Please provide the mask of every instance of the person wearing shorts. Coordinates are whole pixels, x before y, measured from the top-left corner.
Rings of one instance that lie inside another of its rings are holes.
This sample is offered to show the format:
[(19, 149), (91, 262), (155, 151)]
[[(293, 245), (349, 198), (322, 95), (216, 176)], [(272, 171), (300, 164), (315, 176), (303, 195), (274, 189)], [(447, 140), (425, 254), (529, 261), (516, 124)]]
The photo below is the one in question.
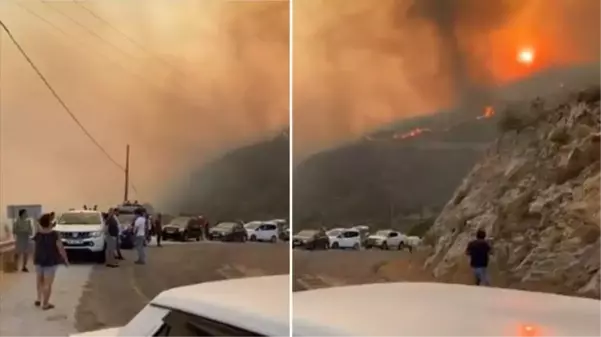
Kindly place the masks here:
[(36, 307), (42, 307), (43, 310), (48, 310), (55, 307), (49, 301), (56, 272), (58, 265), (62, 263), (68, 266), (68, 257), (57, 232), (53, 230), (51, 214), (44, 214), (40, 219), (40, 228), (34, 237), (35, 248), (34, 253), (34, 262), (36, 273), (36, 280), (37, 298), (34, 303)]

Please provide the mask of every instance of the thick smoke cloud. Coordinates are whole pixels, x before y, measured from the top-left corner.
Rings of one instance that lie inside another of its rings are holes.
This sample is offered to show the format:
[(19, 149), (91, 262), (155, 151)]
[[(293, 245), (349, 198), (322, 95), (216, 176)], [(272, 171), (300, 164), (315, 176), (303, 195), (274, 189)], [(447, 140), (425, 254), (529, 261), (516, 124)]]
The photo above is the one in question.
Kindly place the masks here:
[[(125, 162), (125, 144), (131, 144), (132, 180), (138, 192), (132, 192), (131, 198), (161, 204), (170, 193), (186, 185), (191, 172), (227, 150), (273, 136), (288, 126), (288, 4), (284, 2), (250, 2), (215, 0), (191, 1), (151, 1), (139, 2), (84, 2), (83, 6), (72, 2), (0, 2), (0, 17), (57, 91), (89, 130), (117, 161)], [(0, 204), (19, 203), (41, 203), (51, 207), (66, 208), (95, 203), (105, 206), (120, 202), (123, 196), (123, 175), (91, 145), (52, 97), (6, 36), (2, 34), (1, 50), (2, 80), (0, 134)], [(103, 22), (83, 7), (110, 23)]]
[[(599, 18), (600, 6), (597, 0), (498, 0), (490, 1), (468, 0), (381, 0), (375, 1), (353, 0), (315, 0), (294, 2), (294, 80), (295, 84), (294, 97), (294, 149), (297, 161), (314, 152), (350, 139), (374, 128), (402, 118), (436, 111), (442, 108), (462, 104), (467, 108), (481, 108), (494, 94), (495, 88), (548, 68), (595, 62), (599, 62), (600, 39)], [(532, 47), (536, 52), (535, 62), (529, 67), (515, 61), (518, 49)]]

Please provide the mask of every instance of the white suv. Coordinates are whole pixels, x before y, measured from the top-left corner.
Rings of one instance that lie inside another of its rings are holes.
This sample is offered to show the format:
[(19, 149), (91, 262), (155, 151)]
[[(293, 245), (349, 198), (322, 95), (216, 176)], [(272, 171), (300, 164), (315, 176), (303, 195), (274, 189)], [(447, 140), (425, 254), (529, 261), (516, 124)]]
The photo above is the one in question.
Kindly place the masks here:
[(60, 215), (54, 228), (60, 235), (62, 243), (67, 251), (84, 251), (95, 255), (98, 262), (104, 262), (105, 238), (105, 226), (101, 211), (91, 210), (72, 210)]
[(279, 275), (275, 276), (252, 277), (204, 283), (171, 289), (161, 293), (147, 304), (131, 321), (124, 326), (77, 334), (73, 336), (224, 336), (288, 336), (290, 331), (289, 309), (290, 297), (289, 288), (290, 280), (289, 275)]
[(277, 242), (279, 236), (280, 230), (279, 232), (278, 225), (274, 222), (264, 222), (257, 226), (245, 226), (249, 240), (252, 241), (266, 241), (274, 243)]
[(357, 250), (361, 249), (361, 243), (362, 239), (359, 230), (353, 229), (346, 229), (342, 231), (341, 230), (340, 234), (335, 237), (330, 237), (330, 246), (332, 249), (345, 248), (351, 248)]

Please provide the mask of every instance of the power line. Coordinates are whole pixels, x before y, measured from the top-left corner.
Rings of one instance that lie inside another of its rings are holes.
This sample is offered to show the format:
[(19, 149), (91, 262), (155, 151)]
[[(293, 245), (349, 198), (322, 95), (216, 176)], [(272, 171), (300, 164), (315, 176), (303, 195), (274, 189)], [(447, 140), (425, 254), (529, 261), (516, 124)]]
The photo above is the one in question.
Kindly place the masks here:
[(84, 25), (78, 21), (74, 19), (46, 1), (39, 0), (43, 5), (53, 10), (69, 20), (70, 21), (84, 30), (89, 34), (100, 40), (120, 53), (125, 56), (134, 58), (133, 56), (125, 52), (120, 48), (113, 43), (105, 39), (100, 35), (93, 30)]
[(175, 70), (172, 65), (160, 57), (155, 54), (156, 53), (151, 52), (142, 45), (125, 33), (114, 26), (107, 20), (97, 14), (92, 10), (87, 7), (80, 1), (75, 0), (74, 2), (80, 7), (86, 11), (95, 18), (106, 25), (114, 31), (116, 32), (140, 50), (147, 54), (161, 63), (165, 66), (170, 68), (170, 70)]
[[(90, 140), (106, 157), (106, 158), (122, 171), (126, 169), (114, 159), (108, 152), (91, 134), (83, 125), (79, 120), (54, 89), (49, 82), (14, 37), (4, 22), (0, 20), (0, 25), (10, 39), (17, 48), (21, 54), (29, 64), (51, 93), (72, 119), (81, 130)], [(132, 185), (132, 189), (136, 190)]]
[[(155, 90), (164, 91), (165, 89), (155, 83), (150, 81), (146, 78), (133, 71), (129, 68), (114, 60), (109, 57), (108, 55), (104, 54), (103, 60), (107, 61), (112, 64), (118, 67), (133, 77), (148, 85), (153, 86)], [(51, 27), (55, 29), (64, 35), (68, 38), (70, 42), (76, 42), (80, 45), (86, 47), (85, 44), (80, 41), (74, 41), (75, 37), (73, 34), (70, 34), (47, 19), (28, 8), (24, 6), (17, 2), (12, 2), (33, 16), (42, 21)], [(83, 49), (85, 50), (91, 53), (89, 49)], [(164, 92), (168, 94), (173, 94), (170, 92)], [(98, 54), (92, 53), (93, 55), (98, 56)]]
[[(111, 60), (115, 64), (133, 76), (152, 85), (163, 94), (167, 94), (181, 100), (185, 101), (189, 107), (197, 109), (203, 109), (203, 107), (194, 102), (190, 102), (188, 97), (186, 97), (179, 92), (171, 90), (167, 87), (161, 86), (149, 81), (145, 78), (130, 70), (119, 63)], [(104, 38), (97, 33), (87, 27), (63, 12), (52, 6), (43, 0), (38, 0), (39, 2), (58, 13), (84, 30), (106, 44), (107, 44), (124, 56), (134, 58), (133, 56), (123, 51), (117, 46)], [(57, 28), (56, 26), (51, 24), (51, 26)], [(181, 88), (181, 84), (177, 86)], [(39, 18), (39, 15), (35, 16)], [(178, 72), (172, 69), (170, 70)]]

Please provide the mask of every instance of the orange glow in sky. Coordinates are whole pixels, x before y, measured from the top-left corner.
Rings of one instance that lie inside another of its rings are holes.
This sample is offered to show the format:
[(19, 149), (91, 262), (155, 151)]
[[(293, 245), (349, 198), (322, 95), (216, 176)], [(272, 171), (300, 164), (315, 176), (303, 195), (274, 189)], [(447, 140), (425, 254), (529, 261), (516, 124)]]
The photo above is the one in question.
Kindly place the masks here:
[(523, 64), (529, 65), (533, 63), (535, 56), (534, 50), (531, 48), (525, 48), (518, 51), (517, 58), (518, 62), (522, 63)]

